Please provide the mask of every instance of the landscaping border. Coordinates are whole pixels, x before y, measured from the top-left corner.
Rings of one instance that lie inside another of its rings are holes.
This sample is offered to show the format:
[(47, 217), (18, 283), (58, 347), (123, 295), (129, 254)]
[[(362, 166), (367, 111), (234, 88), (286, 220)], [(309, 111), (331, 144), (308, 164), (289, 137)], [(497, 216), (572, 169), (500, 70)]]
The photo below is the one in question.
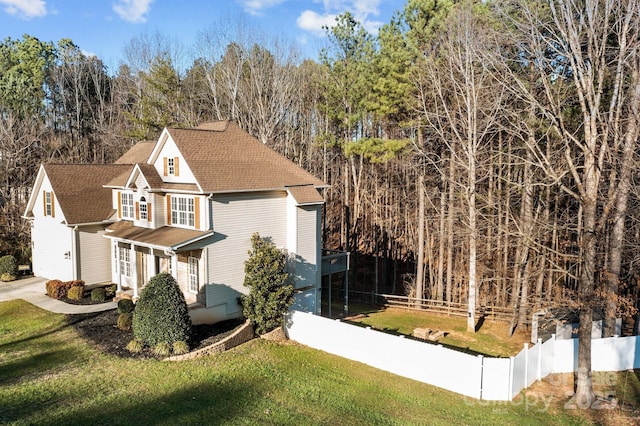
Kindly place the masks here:
[(253, 327), (250, 321), (248, 320), (231, 334), (222, 340), (204, 348), (182, 355), (178, 355), (162, 359), (164, 361), (182, 361), (224, 352), (250, 340), (251, 340), (255, 337)]

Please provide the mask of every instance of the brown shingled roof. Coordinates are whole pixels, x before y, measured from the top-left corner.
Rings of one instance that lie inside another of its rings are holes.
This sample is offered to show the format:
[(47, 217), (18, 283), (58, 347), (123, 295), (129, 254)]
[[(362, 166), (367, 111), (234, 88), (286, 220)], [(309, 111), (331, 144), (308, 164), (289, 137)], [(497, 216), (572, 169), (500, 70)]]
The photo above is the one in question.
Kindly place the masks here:
[(167, 129), (204, 192), (220, 192), (283, 189), (289, 186), (311, 185), (324, 188), (326, 184), (265, 145), (241, 129), (233, 122), (205, 123), (201, 129)]
[(323, 203), (325, 198), (321, 195), (315, 187), (311, 186), (302, 186), (300, 187), (293, 187), (287, 188), (295, 200), (299, 205), (305, 205)]
[(114, 212), (112, 202), (110, 189), (103, 188), (103, 184), (129, 168), (131, 166), (121, 164), (113, 165), (83, 164), (45, 164), (44, 169), (68, 224), (96, 223), (108, 220)]
[(115, 161), (115, 164), (128, 164), (145, 163), (148, 159), (155, 145), (155, 141), (141, 141), (137, 143), (121, 156), (119, 159)]
[(119, 221), (107, 227), (107, 236), (135, 242), (169, 248), (173, 248), (208, 236), (214, 233), (211, 231), (199, 231), (168, 226), (166, 226), (156, 229), (137, 227), (128, 221)]

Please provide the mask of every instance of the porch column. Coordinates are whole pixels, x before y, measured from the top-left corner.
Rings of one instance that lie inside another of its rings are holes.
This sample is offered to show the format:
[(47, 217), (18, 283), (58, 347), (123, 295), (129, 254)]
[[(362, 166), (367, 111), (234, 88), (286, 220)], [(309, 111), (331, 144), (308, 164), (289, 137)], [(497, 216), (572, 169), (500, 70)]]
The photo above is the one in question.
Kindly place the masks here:
[(137, 299), (138, 297), (138, 288), (137, 265), (137, 258), (135, 250), (135, 244), (131, 243), (130, 253), (131, 265), (131, 274), (130, 278), (133, 282), (133, 297)]
[(117, 241), (114, 241), (115, 247), (115, 265), (114, 270), (116, 271), (117, 275), (117, 292), (120, 292), (119, 293), (123, 291), (122, 284), (122, 276), (120, 268), (120, 249), (119, 245)]
[(171, 256), (171, 274), (178, 283), (178, 257), (177, 253), (174, 252)]

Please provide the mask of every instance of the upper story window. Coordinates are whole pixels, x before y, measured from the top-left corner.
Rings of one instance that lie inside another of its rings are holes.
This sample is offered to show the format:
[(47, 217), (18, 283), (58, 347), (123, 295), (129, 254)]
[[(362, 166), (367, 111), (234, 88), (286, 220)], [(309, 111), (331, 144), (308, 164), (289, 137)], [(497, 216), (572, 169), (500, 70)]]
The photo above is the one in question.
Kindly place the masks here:
[(179, 176), (179, 158), (177, 157), (164, 157), (164, 176)]
[(125, 219), (134, 219), (134, 212), (133, 193), (127, 193), (123, 192), (120, 197), (121, 217)]
[(139, 219), (142, 220), (148, 220), (148, 205), (144, 196), (140, 198), (139, 207)]
[(54, 203), (54, 199), (53, 192), (44, 191), (43, 193), (44, 215), (47, 216), (55, 217)]
[(189, 197), (171, 196), (171, 224), (193, 227), (195, 226), (195, 212), (194, 199)]

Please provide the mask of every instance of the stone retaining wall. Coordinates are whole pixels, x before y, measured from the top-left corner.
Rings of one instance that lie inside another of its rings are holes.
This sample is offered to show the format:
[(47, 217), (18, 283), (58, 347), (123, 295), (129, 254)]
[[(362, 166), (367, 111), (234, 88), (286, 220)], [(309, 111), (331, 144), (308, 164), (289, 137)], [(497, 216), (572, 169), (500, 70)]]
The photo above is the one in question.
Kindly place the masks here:
[(254, 338), (254, 331), (251, 322), (247, 320), (246, 322), (230, 335), (225, 338), (224, 339), (209, 346), (186, 354), (169, 357), (164, 359), (164, 361), (180, 361), (187, 360), (214, 354), (221, 353), (248, 341)]

